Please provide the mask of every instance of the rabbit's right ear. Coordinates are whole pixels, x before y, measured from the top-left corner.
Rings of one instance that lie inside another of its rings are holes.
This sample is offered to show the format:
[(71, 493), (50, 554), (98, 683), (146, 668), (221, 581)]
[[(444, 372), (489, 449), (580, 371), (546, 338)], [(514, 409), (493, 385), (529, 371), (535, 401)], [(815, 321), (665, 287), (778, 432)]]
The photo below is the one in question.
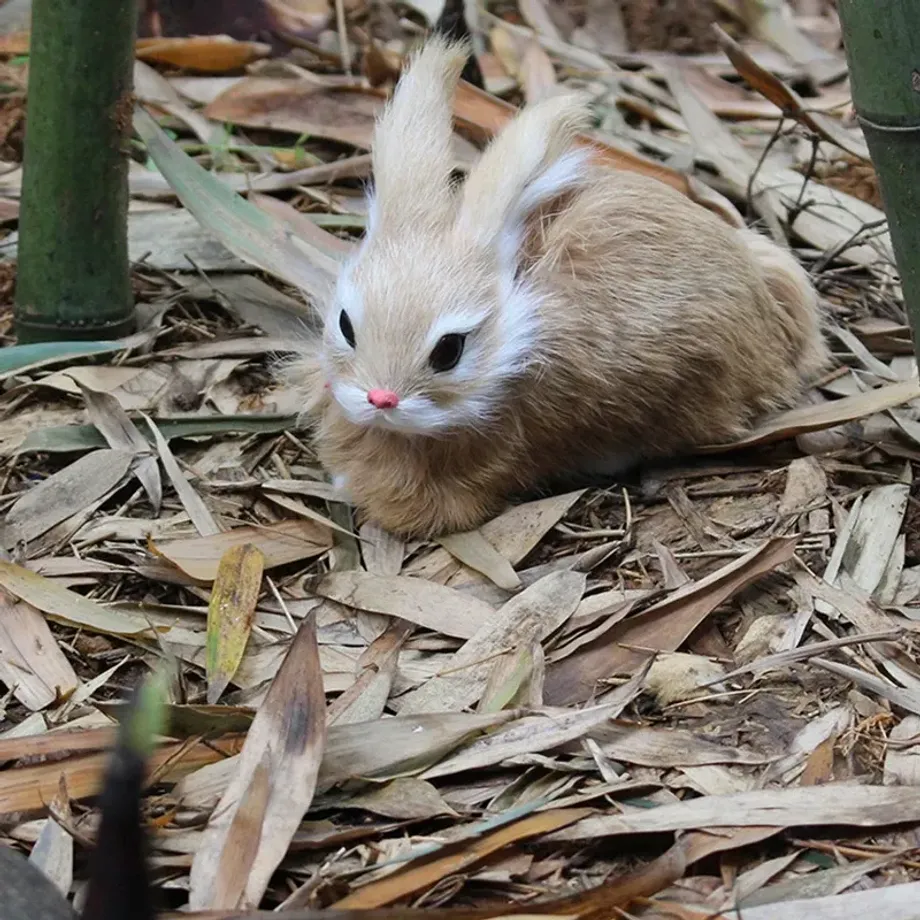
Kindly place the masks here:
[(503, 273), (513, 274), (523, 236), (526, 219), (540, 205), (581, 184), (587, 175), (586, 165), (592, 156), (589, 148), (574, 145), (575, 136), (590, 122), (590, 110), (585, 96), (573, 92), (544, 99), (522, 109), (492, 141), (470, 172), (464, 184), (457, 219), (457, 229), (462, 238), (482, 248), (496, 250)]
[(386, 226), (404, 228), (421, 223), (441, 222), (449, 214), (451, 203), (450, 176), (454, 166), (452, 151), (453, 119), (453, 96), (462, 70), (470, 52), (468, 44), (435, 35), (427, 40), (421, 49), (412, 56), (375, 127), (372, 148), (374, 187), (370, 202), (368, 234)]

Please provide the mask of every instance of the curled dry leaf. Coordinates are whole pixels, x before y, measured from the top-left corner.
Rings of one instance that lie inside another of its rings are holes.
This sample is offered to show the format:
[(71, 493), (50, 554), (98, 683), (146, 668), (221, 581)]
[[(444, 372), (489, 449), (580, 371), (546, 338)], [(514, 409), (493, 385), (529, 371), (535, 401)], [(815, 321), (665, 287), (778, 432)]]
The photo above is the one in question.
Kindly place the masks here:
[(242, 659), (251, 630), (262, 581), (264, 557), (258, 548), (248, 543), (230, 547), (220, 560), (208, 607), (206, 673), (208, 682), (207, 699), (209, 704), (215, 704), (233, 677)]
[(868, 149), (863, 141), (845, 131), (838, 122), (807, 106), (800, 96), (780, 79), (758, 63), (718, 25), (714, 24), (713, 28), (721, 47), (739, 74), (755, 89), (781, 109), (784, 114), (792, 116), (812, 130), (815, 134), (837, 145), (847, 152), (865, 161), (870, 161)]
[(263, 43), (239, 41), (225, 35), (205, 35), (207, 36), (138, 38), (136, 42), (136, 54), (139, 59), (148, 63), (168, 64), (178, 68), (208, 72), (230, 72), (238, 70), (270, 53), (272, 47)]

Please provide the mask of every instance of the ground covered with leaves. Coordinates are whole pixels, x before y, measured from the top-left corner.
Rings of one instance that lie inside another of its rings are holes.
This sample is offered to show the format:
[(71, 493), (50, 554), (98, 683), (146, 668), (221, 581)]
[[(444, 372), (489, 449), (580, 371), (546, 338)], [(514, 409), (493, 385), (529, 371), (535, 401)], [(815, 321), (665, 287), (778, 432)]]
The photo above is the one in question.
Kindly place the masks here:
[[(613, 483), (515, 505), (475, 533), (409, 544), (360, 521), (336, 497), (295, 419), (298, 398), (272, 379), (272, 361), (311, 318), (304, 293), (362, 234), (372, 123), (407, 49), (438, 14), (440, 4), (250, 3), (258, 22), (241, 27), (232, 3), (214, 3), (210, 22), (183, 22), (179, 4), (148, 4), (139, 43), (135, 93), (151, 120), (137, 119), (129, 229), (140, 323), (136, 334), (117, 343), (0, 350), (0, 684), (0, 811), (3, 842), (23, 849), (79, 905), (98, 818), (93, 804), (126, 692), (153, 668), (169, 676), (169, 726), (152, 759), (145, 808), (155, 883), (164, 909), (338, 910), (394, 918), (439, 908), (459, 916), (671, 917), (838, 918), (915, 916), (920, 890), (920, 677), (913, 640), (920, 614), (920, 509), (912, 468), (920, 459), (920, 387), (877, 184), (852, 108), (833, 4), (663, 4), (522, 0), (481, 11), (474, 26), (486, 92), (461, 87), (456, 104), (459, 169), (517, 105), (569, 84), (592, 92), (597, 151), (620, 167), (654, 174), (728, 219), (743, 217), (794, 246), (821, 290), (837, 363), (797, 409), (766, 421), (744, 441)], [(12, 31), (3, 38), (0, 217), (5, 222), (0, 297), (12, 301), (28, 38)], [(234, 237), (234, 213), (269, 221), (261, 248)], [(13, 345), (8, 311), (0, 332)]]

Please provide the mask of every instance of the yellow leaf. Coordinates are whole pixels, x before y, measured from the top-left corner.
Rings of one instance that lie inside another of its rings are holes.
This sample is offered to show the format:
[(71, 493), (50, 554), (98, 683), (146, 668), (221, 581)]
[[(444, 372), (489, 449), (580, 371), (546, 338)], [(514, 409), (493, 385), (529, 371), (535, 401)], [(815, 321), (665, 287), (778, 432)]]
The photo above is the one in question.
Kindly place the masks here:
[(215, 704), (236, 672), (243, 655), (250, 634), (262, 581), (265, 560), (262, 552), (250, 542), (227, 549), (220, 561), (209, 603), (207, 626), (207, 644), (206, 671), (208, 684), (207, 699), (209, 704)]

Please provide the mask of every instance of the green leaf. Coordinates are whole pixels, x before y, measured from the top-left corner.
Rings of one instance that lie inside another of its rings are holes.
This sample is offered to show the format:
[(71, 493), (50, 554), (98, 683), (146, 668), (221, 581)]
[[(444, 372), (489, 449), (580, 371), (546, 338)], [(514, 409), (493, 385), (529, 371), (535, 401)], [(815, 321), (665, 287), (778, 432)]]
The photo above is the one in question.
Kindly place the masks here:
[[(341, 248), (332, 244), (326, 249), (295, 235), (290, 228), (252, 204), (190, 158), (170, 139), (146, 110), (138, 106), (134, 115), (135, 129), (147, 145), (149, 154), (180, 200), (199, 222), (236, 256), (301, 289), (314, 297), (322, 297), (328, 293), (337, 275)], [(318, 228), (314, 240), (324, 240), (324, 231)], [(328, 235), (331, 241), (338, 242), (336, 238)]]
[(53, 362), (73, 359), (95, 354), (116, 352), (124, 349), (125, 345), (118, 340), (77, 342), (73, 341), (49, 342), (11, 346), (0, 349), (0, 374), (5, 374)]

